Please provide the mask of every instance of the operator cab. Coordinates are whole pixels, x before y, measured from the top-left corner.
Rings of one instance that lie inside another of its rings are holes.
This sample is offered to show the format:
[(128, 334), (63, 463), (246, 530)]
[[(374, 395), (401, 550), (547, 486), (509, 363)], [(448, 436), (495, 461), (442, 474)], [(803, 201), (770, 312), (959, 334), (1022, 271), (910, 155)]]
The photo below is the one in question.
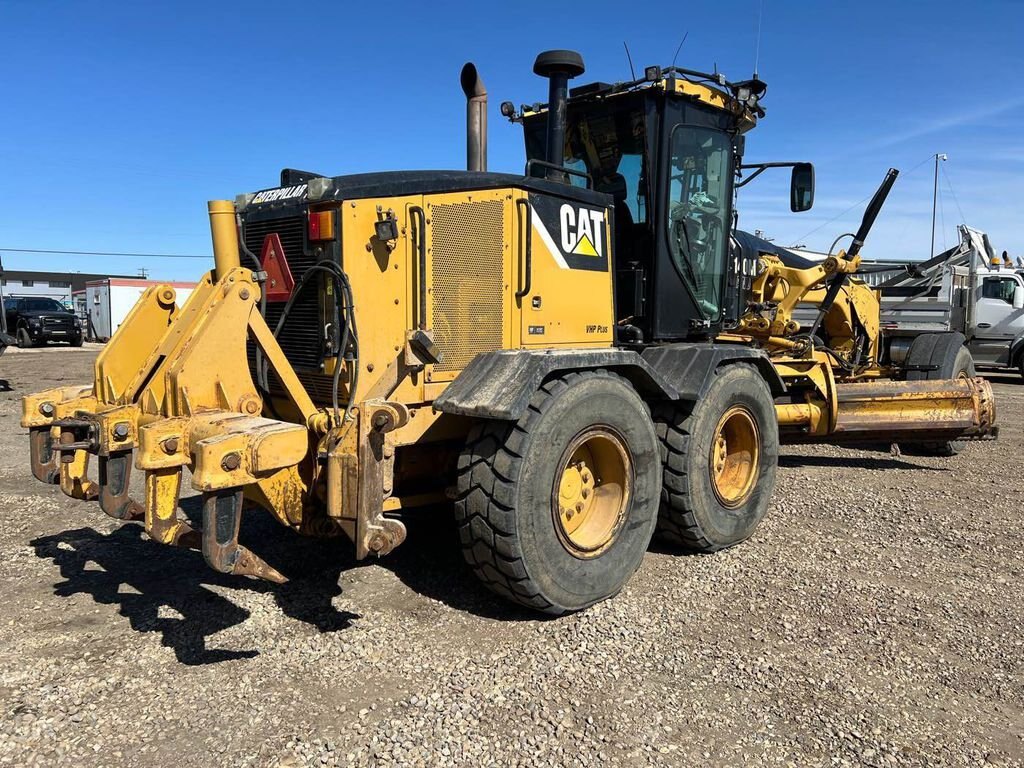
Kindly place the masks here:
[[(791, 208), (795, 211), (809, 209), (813, 199), (813, 172), (808, 164), (778, 163), (750, 166), (742, 165), (744, 135), (764, 113), (758, 102), (766, 87), (759, 79), (730, 84), (723, 76), (673, 68), (648, 67), (642, 80), (619, 84), (593, 83), (566, 92), (565, 82), (584, 69), (574, 53), (560, 50), (539, 56), (534, 72), (552, 79), (550, 105), (565, 98), (565, 108), (551, 110), (547, 104), (523, 105), (518, 115), (510, 102), (501, 106), (505, 116), (524, 125), (528, 173), (608, 193), (614, 200), (612, 231), (617, 329), (622, 343), (707, 338), (734, 324), (745, 309), (745, 290), (751, 276), (731, 235), (735, 221), (734, 198), (744, 169), (757, 168), (748, 181), (769, 166), (794, 166)], [(552, 112), (565, 120), (561, 126), (548, 124)]]

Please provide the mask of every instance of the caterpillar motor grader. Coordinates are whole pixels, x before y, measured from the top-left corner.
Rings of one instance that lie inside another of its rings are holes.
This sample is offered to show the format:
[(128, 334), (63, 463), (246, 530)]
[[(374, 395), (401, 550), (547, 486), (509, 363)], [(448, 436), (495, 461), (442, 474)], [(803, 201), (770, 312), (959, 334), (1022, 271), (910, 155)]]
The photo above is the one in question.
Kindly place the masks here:
[[(486, 172), (486, 91), (472, 64), (462, 70), (468, 105), (468, 171), (375, 173), (333, 177), (285, 169), (277, 187), (209, 203), (215, 265), (180, 308), (170, 285), (150, 287), (97, 359), (93, 383), (24, 397), (22, 425), (30, 431), (32, 473), (76, 499), (94, 499), (114, 519), (141, 521), (155, 542), (198, 549), (216, 571), (283, 581), (285, 576), (237, 541), (243, 506), (260, 507), (297, 532), (350, 537), (357, 557), (386, 555), (405, 540), (404, 512), (452, 498), (461, 544), (470, 567), (493, 592), (549, 614), (581, 609), (617, 592), (637, 567), (656, 529), (687, 548), (711, 552), (749, 538), (765, 513), (774, 485), (779, 442), (910, 442), (924, 446), (994, 436), (992, 391), (961, 358), (955, 336), (934, 334), (897, 363), (878, 327), (878, 296), (855, 278), (859, 250), (896, 174), (889, 173), (849, 250), (814, 265), (733, 230), (736, 189), (769, 166), (792, 165), (791, 209), (806, 210), (813, 198), (813, 170), (808, 164), (744, 164), (744, 137), (763, 115), (764, 82), (653, 66), (634, 82), (567, 87), (585, 68), (576, 52), (551, 51), (538, 55), (533, 71), (549, 80), (548, 103), (500, 110), (524, 129), (527, 161), (524, 175)], [(185, 476), (202, 496), (201, 529), (178, 514), (179, 493)], [(818, 307), (817, 321), (804, 328), (791, 315), (799, 302)], [(132, 466), (144, 473), (143, 498), (129, 495)], [(99, 462), (96, 481), (87, 472), (93, 456)]]

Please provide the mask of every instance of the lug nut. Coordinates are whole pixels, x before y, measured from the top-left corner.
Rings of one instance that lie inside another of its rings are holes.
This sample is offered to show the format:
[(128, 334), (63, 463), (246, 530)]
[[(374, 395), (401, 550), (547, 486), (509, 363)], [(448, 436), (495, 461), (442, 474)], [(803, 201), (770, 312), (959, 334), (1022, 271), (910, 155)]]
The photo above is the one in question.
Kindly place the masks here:
[(576, 511), (578, 512), (582, 512), (585, 505), (581, 502), (577, 502), (575, 506)]
[(241, 460), (241, 455), (235, 451), (224, 456), (221, 465), (222, 469), (226, 471), (234, 471), (240, 466)]
[(125, 422), (120, 422), (115, 424), (112, 431), (113, 436), (116, 440), (123, 441), (128, 437), (130, 430), (129, 425)]

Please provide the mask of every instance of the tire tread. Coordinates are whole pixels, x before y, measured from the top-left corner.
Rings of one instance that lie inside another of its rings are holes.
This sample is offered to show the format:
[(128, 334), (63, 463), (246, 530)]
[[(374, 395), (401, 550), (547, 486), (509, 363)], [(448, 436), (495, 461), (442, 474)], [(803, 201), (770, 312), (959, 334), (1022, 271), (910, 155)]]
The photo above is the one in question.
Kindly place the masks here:
[(492, 591), (523, 606), (554, 614), (564, 613), (563, 609), (544, 598), (539, 588), (529, 577), (515, 527), (515, 481), (531, 440), (531, 430), (547, 410), (554, 398), (585, 375), (619, 378), (603, 369), (584, 373), (573, 372), (545, 382), (534, 395), (524, 416), (516, 423), (493, 421), (481, 422), (470, 431), (465, 449), (458, 463), (457, 492), (455, 514), (463, 556), (479, 580)]

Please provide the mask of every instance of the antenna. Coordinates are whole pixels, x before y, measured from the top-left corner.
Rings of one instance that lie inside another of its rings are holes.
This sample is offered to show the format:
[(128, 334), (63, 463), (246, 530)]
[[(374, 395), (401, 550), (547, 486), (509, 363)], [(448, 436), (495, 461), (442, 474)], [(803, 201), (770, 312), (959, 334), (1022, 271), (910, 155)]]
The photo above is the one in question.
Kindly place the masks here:
[(624, 40), (623, 42), (631, 74), (631, 80), (636, 80), (635, 72), (633, 64), (627, 44)]
[(670, 67), (675, 67), (677, 57), (687, 38), (688, 34), (688, 30), (687, 30), (677, 48)]
[(759, 64), (759, 55), (761, 36), (761, 32), (764, 4), (764, 0), (760, 0), (757, 27), (755, 49), (755, 61), (754, 65), (753, 78), (757, 79)]

